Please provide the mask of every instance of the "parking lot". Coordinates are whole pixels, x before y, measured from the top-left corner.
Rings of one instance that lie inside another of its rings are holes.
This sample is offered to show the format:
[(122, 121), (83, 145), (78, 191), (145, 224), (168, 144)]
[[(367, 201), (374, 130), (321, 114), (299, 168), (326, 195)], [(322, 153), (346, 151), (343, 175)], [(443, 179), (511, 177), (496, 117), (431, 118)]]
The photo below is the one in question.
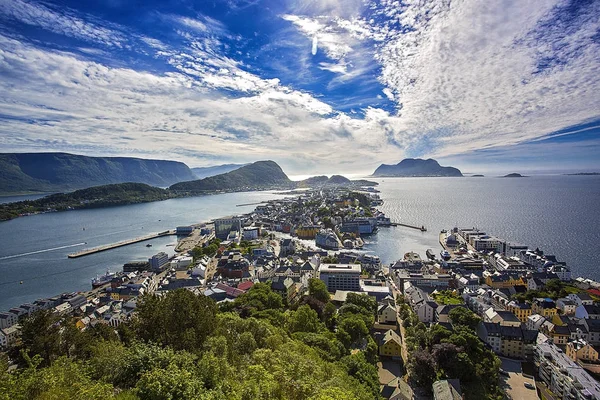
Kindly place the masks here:
[(502, 364), (501, 368), (509, 375), (500, 374), (500, 384), (508, 399), (515, 400), (520, 400), (539, 399), (536, 389), (530, 389), (525, 387), (526, 382), (530, 383), (534, 388), (535, 386), (534, 380), (523, 375), (520, 361), (500, 357)]

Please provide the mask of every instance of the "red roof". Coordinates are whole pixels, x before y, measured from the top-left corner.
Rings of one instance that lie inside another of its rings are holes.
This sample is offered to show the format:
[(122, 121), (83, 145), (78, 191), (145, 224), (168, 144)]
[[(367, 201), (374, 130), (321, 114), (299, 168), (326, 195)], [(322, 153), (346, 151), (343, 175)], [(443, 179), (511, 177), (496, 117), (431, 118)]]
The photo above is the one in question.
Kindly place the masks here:
[(218, 283), (215, 287), (222, 290), (226, 292), (227, 295), (235, 298), (244, 293), (246, 292), (244, 291), (230, 286), (222, 283)]
[(600, 298), (600, 290), (596, 289), (588, 289), (587, 292), (592, 295), (599, 296)]
[(250, 281), (244, 281), (237, 285), (237, 288), (241, 290), (246, 291), (251, 288), (254, 284), (254, 282)]

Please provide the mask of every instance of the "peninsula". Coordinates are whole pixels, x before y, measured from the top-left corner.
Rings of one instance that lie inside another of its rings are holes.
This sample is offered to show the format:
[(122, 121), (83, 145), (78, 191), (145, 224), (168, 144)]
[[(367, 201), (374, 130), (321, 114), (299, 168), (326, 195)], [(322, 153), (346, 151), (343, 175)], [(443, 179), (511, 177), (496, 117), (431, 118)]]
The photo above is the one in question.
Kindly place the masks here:
[(436, 160), (430, 159), (425, 160), (421, 159), (414, 159), (408, 158), (395, 165), (381, 164), (375, 171), (372, 176), (377, 177), (462, 177), (463, 175), (459, 169), (452, 167), (446, 167), (440, 166)]

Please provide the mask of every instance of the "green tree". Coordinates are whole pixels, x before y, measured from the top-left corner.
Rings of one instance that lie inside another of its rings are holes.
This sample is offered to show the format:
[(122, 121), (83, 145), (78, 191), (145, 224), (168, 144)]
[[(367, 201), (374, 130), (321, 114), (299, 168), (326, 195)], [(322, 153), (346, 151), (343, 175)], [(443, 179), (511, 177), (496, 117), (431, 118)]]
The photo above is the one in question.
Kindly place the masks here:
[(204, 392), (203, 382), (198, 377), (194, 370), (186, 369), (182, 369), (173, 364), (169, 364), (166, 368), (159, 368), (153, 369), (143, 374), (140, 378), (136, 386), (136, 392), (142, 399), (153, 400), (161, 400), (165, 399), (180, 400), (187, 400), (198, 399), (200, 395)]
[(408, 366), (411, 377), (419, 387), (430, 389), (436, 377), (435, 361), (431, 354), (425, 350), (417, 350), (411, 354), (410, 361)]
[(466, 326), (473, 330), (476, 330), (477, 326), (482, 319), (471, 311), (464, 307), (456, 307), (450, 311), (449, 316), (452, 324)]
[(288, 320), (288, 329), (290, 333), (299, 332), (308, 332), (317, 333), (323, 330), (324, 328), (316, 312), (307, 305), (304, 305), (299, 307), (296, 311), (291, 311)]
[(137, 319), (134, 324), (137, 336), (145, 340), (171, 346), (174, 350), (181, 350), (198, 351), (207, 337), (215, 329), (217, 308), (213, 300), (202, 295), (197, 296), (184, 288), (169, 292), (163, 296), (148, 295), (142, 297), (137, 307)]
[(308, 280), (309, 291), (309, 295), (324, 303), (328, 303), (330, 299), (330, 295), (324, 282), (319, 279), (312, 278)]
[(348, 293), (345, 304), (353, 304), (358, 306), (362, 308), (368, 312), (372, 314), (376, 313), (377, 309), (377, 302), (375, 298), (366, 294)]
[(49, 366), (53, 361), (61, 355), (61, 337), (60, 316), (50, 310), (39, 310), (25, 317), (21, 321), (21, 348), (31, 356), (38, 355), (42, 357), (41, 366)]
[(352, 315), (341, 320), (338, 325), (338, 332), (337, 332), (339, 340), (348, 348), (360, 343), (368, 336), (369, 331), (363, 319), (360, 316)]

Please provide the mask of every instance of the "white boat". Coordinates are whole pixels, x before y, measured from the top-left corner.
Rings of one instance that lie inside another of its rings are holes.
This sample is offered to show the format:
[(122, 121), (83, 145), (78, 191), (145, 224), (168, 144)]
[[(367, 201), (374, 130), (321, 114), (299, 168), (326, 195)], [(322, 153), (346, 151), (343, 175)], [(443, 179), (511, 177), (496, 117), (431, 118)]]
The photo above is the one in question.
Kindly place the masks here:
[(441, 258), (446, 261), (450, 260), (451, 256), (449, 252), (446, 250), (442, 250), (440, 253)]

